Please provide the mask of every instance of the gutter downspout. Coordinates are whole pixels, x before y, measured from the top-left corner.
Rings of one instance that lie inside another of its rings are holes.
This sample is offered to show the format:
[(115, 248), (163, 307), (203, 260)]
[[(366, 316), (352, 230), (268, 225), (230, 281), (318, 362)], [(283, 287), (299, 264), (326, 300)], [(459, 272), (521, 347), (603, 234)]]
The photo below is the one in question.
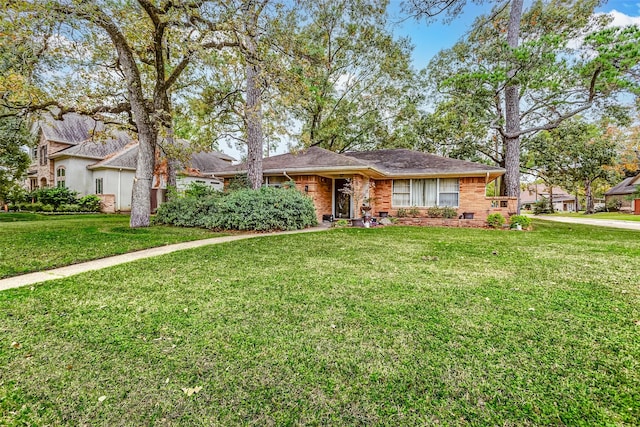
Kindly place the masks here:
[(122, 169), (119, 169), (118, 176), (118, 185), (117, 196), (116, 207), (116, 211), (119, 212), (121, 211), (121, 173)]

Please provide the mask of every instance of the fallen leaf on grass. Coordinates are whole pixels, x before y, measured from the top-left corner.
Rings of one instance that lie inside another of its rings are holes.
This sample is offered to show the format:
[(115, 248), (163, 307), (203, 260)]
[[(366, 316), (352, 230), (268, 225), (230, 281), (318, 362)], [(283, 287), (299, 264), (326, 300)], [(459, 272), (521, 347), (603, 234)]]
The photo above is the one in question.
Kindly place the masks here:
[(11, 343), (11, 347), (15, 349), (19, 349), (23, 346), (18, 342), (15, 342), (15, 341)]
[(101, 395), (98, 399), (99, 402), (102, 402), (106, 400), (107, 398), (104, 394), (102, 397)]
[(202, 389), (202, 387), (201, 386), (197, 386), (193, 388), (182, 388), (182, 390), (187, 396), (191, 396), (194, 394), (199, 393)]
[(637, 320), (634, 322), (636, 326), (640, 326), (640, 320)]

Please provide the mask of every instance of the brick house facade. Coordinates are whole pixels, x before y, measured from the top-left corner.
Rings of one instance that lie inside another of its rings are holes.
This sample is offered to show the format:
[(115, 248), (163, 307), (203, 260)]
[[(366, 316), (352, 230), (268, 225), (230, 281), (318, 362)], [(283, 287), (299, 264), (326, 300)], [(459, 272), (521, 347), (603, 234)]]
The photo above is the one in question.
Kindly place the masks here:
[[(291, 179), (295, 182), (297, 189), (307, 194), (313, 200), (319, 222), (331, 215), (334, 219), (360, 217), (360, 207), (363, 203), (370, 207), (373, 216), (397, 216), (400, 209), (408, 210), (420, 217), (426, 217), (429, 206), (447, 206), (455, 208), (458, 215), (472, 214), (474, 223), (468, 222), (460, 225), (479, 226), (485, 222), (488, 215), (496, 212), (508, 217), (517, 211), (517, 198), (489, 197), (485, 194), (487, 184), (504, 174), (504, 169), (477, 163), (467, 162), (404, 149), (339, 154), (316, 147), (312, 147), (303, 151), (265, 158), (263, 162), (263, 173), (268, 186)], [(216, 176), (230, 178), (238, 174), (246, 173), (246, 165), (240, 164), (218, 172)], [(348, 194), (347, 206), (343, 203), (345, 199), (344, 194)]]

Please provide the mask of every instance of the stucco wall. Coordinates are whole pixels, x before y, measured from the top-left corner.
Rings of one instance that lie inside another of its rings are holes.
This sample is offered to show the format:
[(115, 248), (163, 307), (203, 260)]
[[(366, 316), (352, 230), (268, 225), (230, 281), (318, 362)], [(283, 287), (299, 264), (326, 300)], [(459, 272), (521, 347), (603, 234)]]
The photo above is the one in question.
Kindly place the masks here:
[(127, 170), (120, 171), (116, 169), (99, 169), (93, 171), (93, 182), (94, 187), (91, 193), (95, 193), (95, 180), (101, 178), (103, 179), (103, 194), (114, 194), (115, 211), (130, 211), (131, 209), (132, 190), (135, 171)]
[(92, 174), (86, 167), (96, 162), (96, 160), (79, 158), (65, 158), (56, 161), (54, 171), (55, 180), (52, 185), (57, 185), (58, 178), (56, 174), (57, 169), (61, 167), (65, 167), (65, 186), (71, 190), (78, 192), (82, 196), (94, 193)]

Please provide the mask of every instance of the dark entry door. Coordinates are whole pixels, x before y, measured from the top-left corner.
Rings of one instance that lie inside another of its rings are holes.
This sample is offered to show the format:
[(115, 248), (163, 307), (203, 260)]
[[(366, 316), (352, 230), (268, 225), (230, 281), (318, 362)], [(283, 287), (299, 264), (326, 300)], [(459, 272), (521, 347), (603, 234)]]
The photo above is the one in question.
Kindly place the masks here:
[(344, 194), (346, 193), (340, 190), (346, 188), (347, 180), (345, 179), (334, 179), (334, 216), (336, 219), (345, 218), (350, 218), (350, 208), (351, 202), (349, 194)]

